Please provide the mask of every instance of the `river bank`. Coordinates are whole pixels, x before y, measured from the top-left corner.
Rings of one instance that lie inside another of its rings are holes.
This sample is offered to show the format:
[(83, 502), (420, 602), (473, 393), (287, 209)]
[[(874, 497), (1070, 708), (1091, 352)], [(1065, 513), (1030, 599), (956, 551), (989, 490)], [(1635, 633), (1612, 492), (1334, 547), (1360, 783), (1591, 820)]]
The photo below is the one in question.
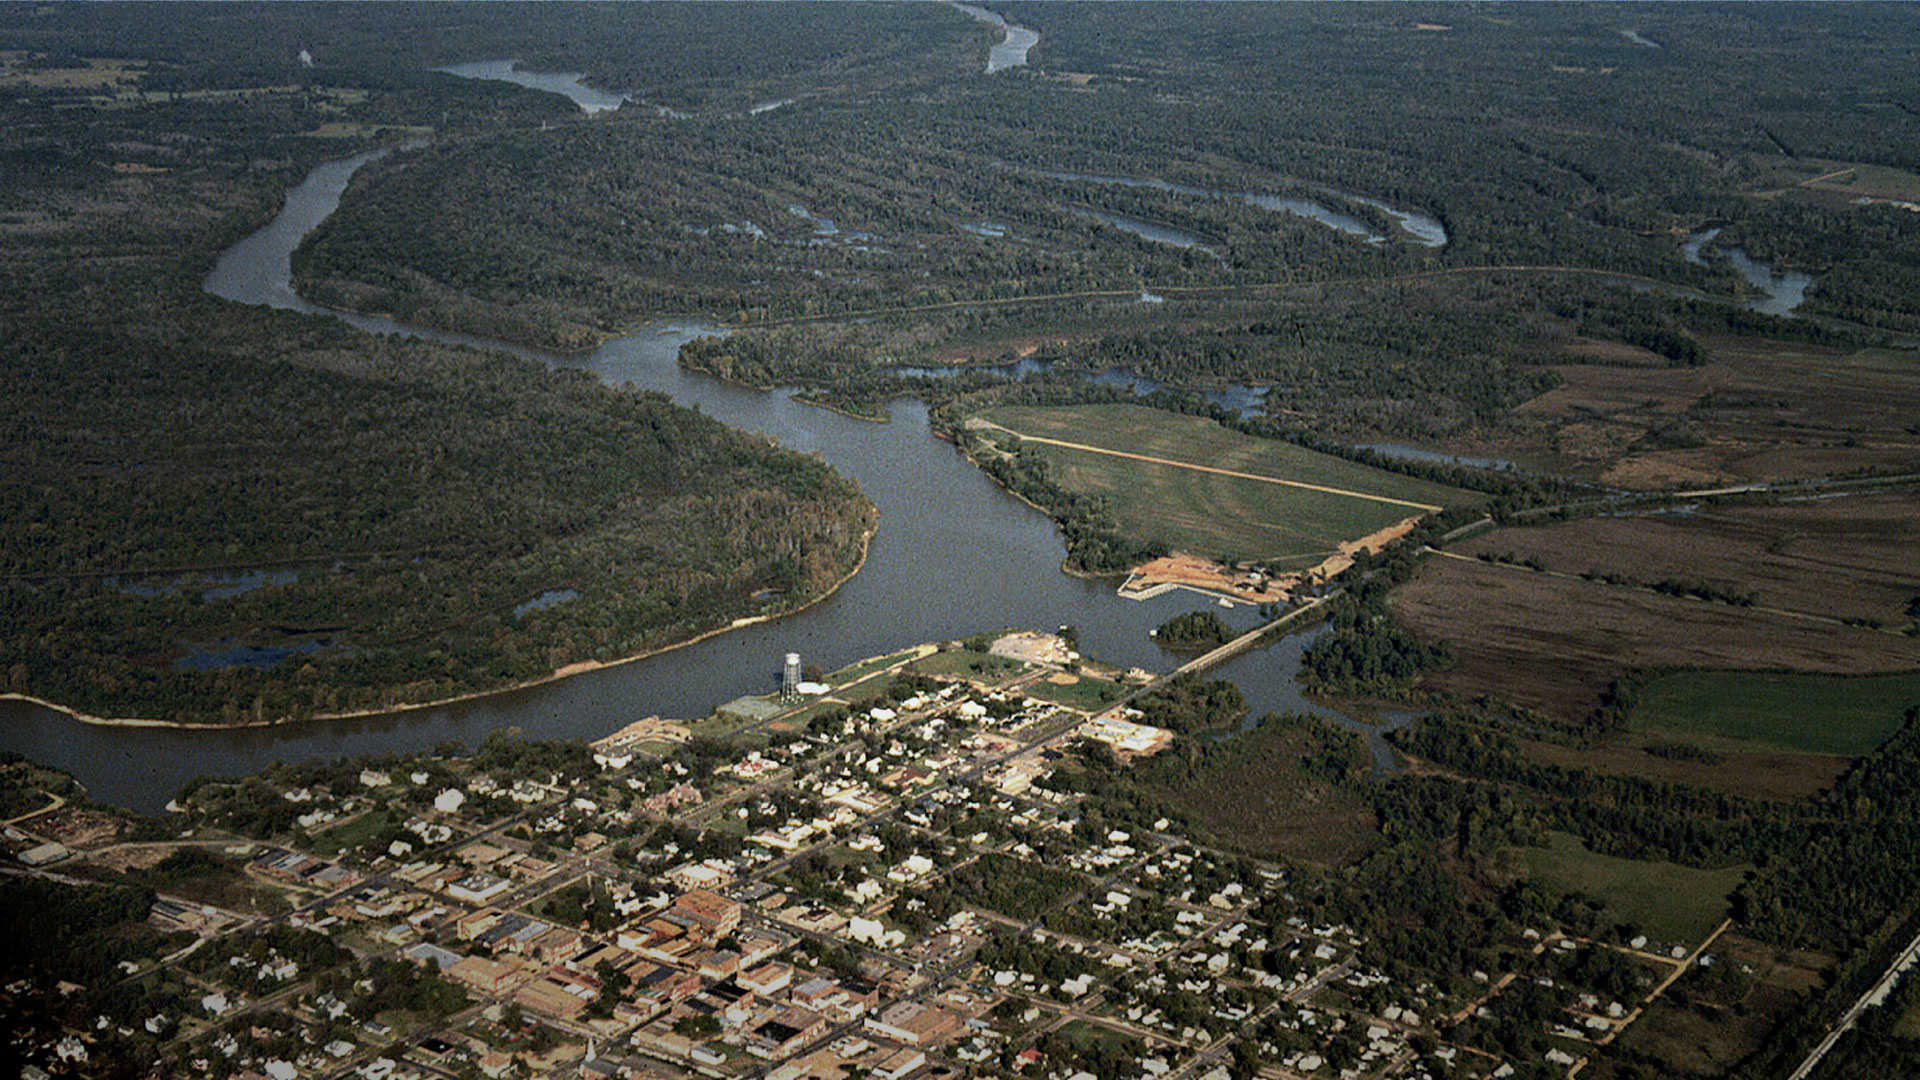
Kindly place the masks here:
[[(203, 287), (233, 302), (338, 318), (369, 334), (407, 336), (505, 352), (558, 369), (581, 371), (611, 386), (633, 385), (800, 452), (813, 454), (853, 481), (880, 512), (857, 572), (808, 606), (773, 619), (734, 623), (676, 647), (474, 696), (294, 723), (202, 728), (88, 723), (45, 703), (0, 698), (0, 747), (73, 773), (98, 799), (154, 812), (195, 776), (252, 774), (276, 761), (476, 743), (508, 726), (540, 738), (597, 738), (646, 715), (704, 716), (720, 703), (778, 687), (781, 656), (797, 651), (828, 669), (914, 641), (956, 640), (1008, 625), (1074, 625), (1085, 650), (1119, 666), (1163, 671), (1178, 664), (1146, 632), (1172, 616), (1211, 603), (1190, 593), (1134, 603), (1115, 596), (1110, 578), (1088, 580), (1059, 572), (1067, 555), (1055, 524), (1002, 489), (942, 439), (920, 399), (899, 397), (884, 404), (885, 424), (805, 403), (791, 387), (768, 392), (731, 385), (677, 363), (684, 343), (723, 329), (697, 320), (651, 324), (582, 354), (560, 354), (496, 340), (319, 308), (292, 289), (290, 255), (303, 235), (329, 215), (369, 152), (318, 166), (291, 193), (275, 220), (223, 252)], [(1274, 648), (1238, 657), (1223, 670), (1263, 712), (1325, 712), (1302, 697), (1293, 677), (1304, 640), (1297, 636)], [(1236, 630), (1251, 628), (1253, 614), (1225, 612)]]
[(859, 558), (851, 569), (821, 594), (789, 610), (739, 618), (684, 639), (611, 660), (568, 663), (541, 677), (438, 699), (368, 709), (317, 713), (307, 716), (284, 716), (229, 724), (130, 717), (100, 717), (64, 704), (23, 693), (0, 693), (0, 701), (20, 701), (46, 708), (89, 726), (112, 728), (158, 728), (185, 731), (216, 731), (275, 727), (302, 723), (383, 718), (477, 701), (532, 689), (584, 674), (623, 666), (686, 648), (728, 632), (797, 615), (830, 598), (865, 566), (874, 530), (868, 528), (861, 537)]

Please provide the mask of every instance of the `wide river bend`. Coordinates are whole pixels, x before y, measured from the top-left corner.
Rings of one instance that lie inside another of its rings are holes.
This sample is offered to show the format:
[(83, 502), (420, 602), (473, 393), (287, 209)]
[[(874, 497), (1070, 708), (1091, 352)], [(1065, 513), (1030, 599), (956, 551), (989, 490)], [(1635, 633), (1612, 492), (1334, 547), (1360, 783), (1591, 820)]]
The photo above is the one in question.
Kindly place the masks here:
[[(98, 799), (155, 812), (192, 776), (249, 774), (279, 760), (431, 748), (447, 741), (474, 743), (508, 725), (537, 737), (598, 737), (642, 716), (698, 717), (726, 700), (775, 688), (782, 654), (792, 649), (827, 669), (914, 643), (957, 638), (1002, 627), (1077, 627), (1084, 652), (1111, 663), (1171, 671), (1180, 661), (1154, 644), (1147, 631), (1172, 615), (1213, 603), (1192, 593), (1174, 592), (1143, 602), (1120, 599), (1110, 584), (1065, 575), (1063, 543), (1049, 520), (1000, 489), (932, 432), (923, 403), (899, 400), (891, 408), (891, 424), (874, 424), (796, 402), (790, 389), (765, 392), (739, 387), (677, 366), (679, 346), (713, 327), (687, 323), (651, 325), (581, 356), (566, 356), (364, 316), (339, 315), (362, 330), (506, 350), (559, 367), (583, 368), (608, 383), (654, 389), (735, 427), (764, 433), (793, 449), (817, 454), (859, 483), (881, 512), (866, 566), (831, 598), (788, 618), (738, 629), (644, 660), (485, 698), (374, 718), (222, 730), (92, 726), (27, 702), (0, 701), (0, 746), (73, 772)], [(222, 254), (204, 287), (235, 302), (327, 315), (297, 295), (290, 284), (289, 256), (304, 234), (334, 210), (353, 173), (377, 152), (320, 165), (292, 192), (277, 219)], [(1240, 685), (1256, 711), (1324, 711), (1303, 699), (1293, 678), (1304, 635), (1247, 654), (1217, 671)], [(1255, 624), (1254, 610), (1220, 611), (1236, 629)]]

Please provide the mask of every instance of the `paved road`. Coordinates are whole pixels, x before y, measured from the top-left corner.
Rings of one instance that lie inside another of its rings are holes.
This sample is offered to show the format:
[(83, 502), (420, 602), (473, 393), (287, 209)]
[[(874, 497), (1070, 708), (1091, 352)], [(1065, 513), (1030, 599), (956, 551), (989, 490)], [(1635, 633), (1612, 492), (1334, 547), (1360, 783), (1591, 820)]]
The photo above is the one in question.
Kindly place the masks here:
[(1909, 967), (1920, 960), (1920, 936), (1916, 936), (1894, 960), (1879, 980), (1855, 1002), (1795, 1071), (1789, 1075), (1788, 1080), (1802, 1080), (1811, 1074), (1842, 1036), (1855, 1025), (1865, 1010), (1880, 1004)]

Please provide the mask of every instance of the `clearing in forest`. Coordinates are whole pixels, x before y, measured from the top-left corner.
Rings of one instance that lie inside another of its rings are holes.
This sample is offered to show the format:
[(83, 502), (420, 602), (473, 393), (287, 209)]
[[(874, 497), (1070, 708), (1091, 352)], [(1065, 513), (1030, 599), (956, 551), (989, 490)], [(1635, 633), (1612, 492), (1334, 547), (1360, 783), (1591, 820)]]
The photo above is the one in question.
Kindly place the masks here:
[(1235, 561), (1259, 561), (1301, 571), (1340, 553), (1343, 546), (1439, 508), (1478, 499), (1473, 493), (1351, 462), (1280, 441), (1241, 434), (1209, 419), (1126, 404), (1097, 404), (1062, 407), (995, 407), (984, 412), (974, 425), (1007, 446), (1017, 437), (1047, 457), (1054, 481), (1072, 492), (1106, 496), (1122, 533), (1178, 551)]
[(1358, 861), (1377, 847), (1381, 839), (1374, 811), (1357, 787), (1334, 781), (1327, 768), (1316, 768), (1309, 762), (1368, 761), (1366, 749), (1356, 736), (1316, 721), (1269, 717), (1253, 730), (1226, 739), (1208, 740), (1197, 754), (1166, 754), (1143, 767), (1138, 777), (1144, 789), (1184, 810), (1217, 844), (1260, 857), (1278, 857), (1326, 866), (1346, 866)]
[(1551, 888), (1603, 898), (1621, 919), (1638, 926), (1658, 943), (1691, 945), (1701, 939), (1726, 915), (1729, 894), (1738, 887), (1751, 867), (1742, 865), (1716, 869), (1701, 869), (1664, 862), (1628, 859), (1595, 853), (1569, 833), (1550, 832), (1546, 848), (1525, 848), (1522, 854), (1531, 878)]

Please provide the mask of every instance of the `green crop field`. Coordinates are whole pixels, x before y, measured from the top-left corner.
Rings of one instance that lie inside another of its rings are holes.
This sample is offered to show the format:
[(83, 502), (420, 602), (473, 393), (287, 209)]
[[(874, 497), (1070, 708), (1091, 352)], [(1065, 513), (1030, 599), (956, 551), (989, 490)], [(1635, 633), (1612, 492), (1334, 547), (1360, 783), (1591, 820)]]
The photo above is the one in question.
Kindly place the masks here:
[(1627, 859), (1595, 854), (1573, 835), (1557, 832), (1549, 834), (1549, 847), (1524, 849), (1523, 855), (1530, 877), (1552, 889), (1574, 891), (1604, 899), (1621, 919), (1635, 924), (1656, 941), (1697, 943), (1727, 915), (1727, 896), (1739, 885), (1751, 867), (1741, 865), (1709, 871), (1668, 863)]
[(1712, 750), (1730, 749), (1718, 740), (1728, 740), (1783, 750), (1853, 757), (1869, 753), (1901, 727), (1906, 709), (1920, 703), (1920, 672), (1878, 676), (1737, 672), (1678, 672), (1649, 679), (1629, 720), (1632, 730), (1715, 741)]
[[(1424, 512), (1422, 508), (1470, 503), (1479, 495), (1361, 465), (1282, 442), (1243, 435), (1210, 420), (1130, 405), (1087, 405), (1069, 407), (1000, 407), (984, 412), (982, 419), (1023, 435), (1083, 444), (1097, 451), (1034, 443), (1054, 467), (1056, 481), (1071, 491), (1107, 496), (1122, 533), (1196, 555), (1268, 560), (1304, 569), (1349, 542)], [(1166, 464), (1100, 453), (1100, 449), (1180, 463)], [(1183, 468), (1184, 464), (1251, 475), (1246, 478)], [(1314, 490), (1250, 478), (1263, 477), (1335, 490)]]

